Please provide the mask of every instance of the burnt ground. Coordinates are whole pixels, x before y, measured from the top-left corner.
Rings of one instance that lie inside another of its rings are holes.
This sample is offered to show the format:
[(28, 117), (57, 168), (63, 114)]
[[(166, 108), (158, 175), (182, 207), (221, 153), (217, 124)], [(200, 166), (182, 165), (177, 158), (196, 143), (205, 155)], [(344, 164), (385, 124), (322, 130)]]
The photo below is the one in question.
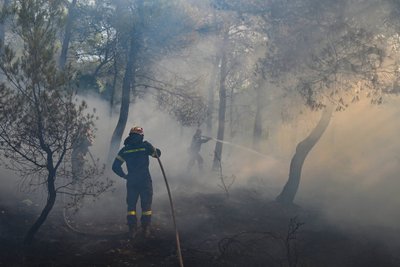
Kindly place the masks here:
[[(223, 194), (199, 194), (191, 195), (179, 194), (174, 198), (183, 256), (185, 266), (326, 266), (385, 267), (400, 266), (400, 259), (397, 252), (399, 247), (389, 245), (388, 239), (399, 237), (399, 233), (391, 232), (386, 229), (367, 229), (351, 232), (336, 227), (326, 222), (315, 212), (296, 206), (284, 207), (270, 199), (261, 197), (246, 190), (237, 190), (228, 198)], [(62, 212), (55, 208), (52, 215), (39, 231), (33, 244), (28, 247), (22, 245), (23, 236), (37, 215), (32, 208), (16, 200), (4, 199), (0, 198), (0, 266), (171, 266), (179, 266), (176, 254), (175, 236), (169, 214), (168, 200), (154, 205), (153, 235), (147, 240), (140, 236), (133, 242), (128, 241), (125, 231), (125, 225), (107, 220), (94, 224), (76, 225), (73, 219), (67, 219), (68, 223), (74, 230), (65, 223)]]

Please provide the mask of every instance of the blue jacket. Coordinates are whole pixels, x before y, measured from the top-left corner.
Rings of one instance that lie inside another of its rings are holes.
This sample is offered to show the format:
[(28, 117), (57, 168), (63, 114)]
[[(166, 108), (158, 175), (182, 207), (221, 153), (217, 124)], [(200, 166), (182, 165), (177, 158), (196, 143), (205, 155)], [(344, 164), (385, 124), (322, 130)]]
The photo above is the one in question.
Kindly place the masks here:
[(208, 137), (203, 137), (199, 134), (195, 134), (192, 138), (191, 146), (190, 147), (190, 151), (195, 154), (199, 153), (202, 144), (207, 142), (212, 139)]
[[(131, 134), (124, 140), (124, 146), (119, 152), (112, 165), (112, 169), (117, 175), (130, 181), (140, 182), (141, 181), (151, 180), (149, 169), (149, 156), (156, 157), (161, 156), (161, 152), (159, 149), (155, 149), (149, 142), (143, 140), (143, 136), (138, 134)], [(122, 164), (125, 162), (126, 163), (128, 174), (125, 174), (122, 168)]]

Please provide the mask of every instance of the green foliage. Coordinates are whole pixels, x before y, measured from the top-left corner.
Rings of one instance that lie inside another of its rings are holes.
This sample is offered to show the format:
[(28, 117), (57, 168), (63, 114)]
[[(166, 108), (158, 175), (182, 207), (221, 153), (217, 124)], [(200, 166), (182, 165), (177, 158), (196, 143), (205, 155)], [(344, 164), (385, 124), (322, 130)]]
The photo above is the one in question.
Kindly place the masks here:
[(70, 155), (73, 144), (89, 129), (94, 127), (94, 115), (86, 112), (86, 102), (78, 103), (75, 95), (73, 86), (74, 72), (68, 67), (63, 70), (59, 70), (54, 59), (56, 53), (55, 44), (58, 21), (58, 16), (61, 11), (58, 1), (50, 1), (31, 0), (17, 2), (14, 8), (17, 20), (14, 30), (23, 41), (23, 51), (14, 51), (10, 45), (6, 46), (0, 60), (0, 68), (6, 77), (6, 81), (2, 82), (0, 88), (0, 122), (1, 158), (8, 168), (18, 171), (24, 177), (38, 177), (45, 182), (49, 174), (57, 174), (66, 178), (70, 177)]
[[(298, 93), (304, 98), (306, 105), (312, 109), (323, 108), (327, 101), (338, 104), (338, 110), (343, 110), (351, 103), (359, 100), (363, 96), (371, 96), (371, 103), (381, 103), (382, 91), (389, 86), (388, 75), (384, 77), (380, 73), (385, 72), (393, 74), (396, 70), (394, 66), (383, 69), (384, 62), (387, 57), (387, 44), (369, 27), (356, 18), (349, 19), (346, 15), (347, 8), (356, 4), (345, 1), (327, 1), (305, 0), (288, 2), (272, 0), (264, 3), (254, 4), (259, 7), (247, 10), (256, 13), (263, 9), (263, 19), (272, 26), (265, 29), (268, 36), (268, 51), (265, 57), (260, 60), (260, 69), (265, 79), (282, 87), (290, 88), (291, 95)], [(362, 91), (366, 93), (361, 95)]]
[(117, 78), (116, 88), (121, 84), (121, 75), (117, 75), (116, 72), (123, 72), (129, 52), (130, 37), (135, 39), (137, 49), (141, 51), (137, 53), (136, 64), (141, 68), (136, 68), (138, 72), (147, 72), (155, 61), (169, 53), (179, 51), (191, 42), (189, 36), (192, 32), (194, 27), (192, 19), (185, 12), (179, 1), (137, 1), (120, 0), (114, 1), (98, 0), (93, 4), (81, 3), (78, 7), (76, 19), (74, 26), (74, 40), (72, 47), (77, 52), (79, 67), (84, 75), (93, 74), (100, 84), (114, 84), (114, 74)]
[(158, 92), (157, 96), (157, 100), (159, 104), (161, 109), (165, 110), (175, 118), (181, 125), (186, 126), (198, 126), (202, 124), (205, 120), (207, 115), (207, 109), (203, 98), (197, 95), (193, 92), (186, 92), (180, 89), (176, 88), (173, 90), (168, 90), (164, 89)]

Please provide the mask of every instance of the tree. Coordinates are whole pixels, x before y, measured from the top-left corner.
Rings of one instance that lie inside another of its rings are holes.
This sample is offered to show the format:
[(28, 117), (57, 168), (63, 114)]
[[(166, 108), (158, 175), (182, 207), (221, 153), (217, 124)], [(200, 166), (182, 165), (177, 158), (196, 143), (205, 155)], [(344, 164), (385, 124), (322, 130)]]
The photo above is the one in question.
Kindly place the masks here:
[[(179, 50), (186, 46), (191, 41), (186, 38), (188, 33), (193, 29), (191, 21), (179, 8), (179, 4), (172, 1), (165, 1), (145, 2), (141, 0), (126, 2), (125, 5), (120, 6), (122, 14), (119, 18), (126, 18), (128, 27), (127, 36), (129, 45), (126, 56), (126, 65), (122, 85), (121, 104), (119, 118), (111, 140), (109, 155), (109, 159), (115, 156), (121, 141), (123, 133), (125, 129), (129, 113), (129, 107), (132, 94), (135, 98), (138, 94), (136, 84), (142, 84), (139, 78), (152, 73), (151, 68), (153, 64), (153, 60), (161, 58), (166, 53)], [(126, 21), (122, 19), (122, 22)]]
[(256, 84), (255, 88), (256, 94), (256, 110), (254, 122), (253, 137), (253, 147), (256, 151), (259, 147), (259, 145), (261, 141), (263, 124), (262, 126), (262, 110), (264, 106), (263, 101), (265, 99), (264, 95), (265, 87), (264, 79), (263, 76), (260, 80), (259, 84)]
[[(80, 83), (80, 92), (94, 91), (110, 102), (110, 115), (112, 114), (116, 101), (117, 94), (116, 93), (120, 85), (124, 70), (127, 51), (129, 32), (125, 31), (126, 26), (121, 21), (129, 21), (120, 15), (123, 5), (119, 2), (114, 3), (107, 0), (97, 0), (93, 2), (80, 1), (80, 5), (77, 6), (74, 27), (74, 38), (71, 46), (77, 56), (77, 60), (81, 63), (79, 67), (81, 74), (79, 79)], [(119, 7), (115, 4), (122, 5)]]
[(64, 68), (67, 61), (68, 50), (72, 33), (73, 25), (73, 23), (75, 19), (75, 11), (77, 3), (77, 0), (72, 0), (72, 2), (68, 4), (68, 14), (66, 19), (64, 35), (59, 62), (60, 68)]
[(327, 128), (331, 119), (332, 113), (334, 109), (334, 105), (330, 104), (324, 111), (319, 122), (309, 135), (296, 146), (296, 150), (291, 160), (289, 171), (289, 176), (288, 180), (283, 189), (279, 195), (276, 199), (279, 202), (287, 204), (292, 204), (294, 200), (296, 194), (299, 187), (302, 169), (305, 160), (307, 156), (312, 149), (317, 143)]
[(84, 102), (78, 105), (73, 90), (74, 73), (69, 67), (59, 70), (55, 61), (56, 51), (56, 33), (59, 28), (59, 20), (61, 12), (59, 1), (33, 0), (16, 1), (15, 9), (16, 17), (15, 32), (23, 44), (22, 51), (14, 51), (10, 45), (6, 45), (0, 61), (0, 67), (6, 78), (0, 87), (0, 121), (1, 159), (7, 168), (17, 171), (25, 179), (30, 179), (29, 185), (45, 186), (47, 193), (47, 201), (40, 215), (30, 228), (25, 237), (24, 242), (30, 244), (33, 240), (35, 235), (48, 216), (54, 205), (58, 194), (63, 193), (78, 197), (89, 195), (95, 196), (104, 191), (110, 184), (97, 181), (96, 177), (101, 174), (96, 166), (88, 167), (79, 181), (82, 186), (77, 192), (73, 186), (71, 168), (71, 151), (74, 144), (89, 129), (94, 129), (94, 115), (89, 113), (85, 112), (86, 106)]
[[(254, 20), (254, 17), (242, 15), (240, 8), (233, 7), (231, 2), (221, 1), (211, 1), (215, 9), (218, 10), (222, 19), (217, 25), (216, 21), (212, 23), (218, 32), (220, 40), (218, 53), (216, 57), (219, 61), (220, 69), (218, 88), (219, 96), (217, 140), (224, 140), (225, 127), (226, 121), (230, 123), (231, 130), (230, 134), (232, 138), (238, 128), (238, 124), (241, 120), (237, 113), (244, 113), (242, 109), (234, 115), (235, 107), (235, 96), (251, 90), (256, 85), (253, 81), (253, 73), (256, 66), (253, 59), (258, 56), (256, 52), (260, 46), (265, 46), (262, 36), (259, 33), (259, 27), (260, 21)], [(217, 141), (215, 147), (212, 170), (218, 169), (222, 157), (223, 143)], [(229, 112), (229, 116), (227, 121), (226, 118), (227, 109)]]
[[(396, 74), (398, 66), (397, 62), (389, 59), (397, 58), (388, 55), (388, 48), (387, 39), (382, 33), (382, 27), (365, 24), (358, 14), (347, 14), (349, 6), (354, 4), (372, 6), (371, 10), (384, 6), (370, 1), (331, 1), (325, 0), (277, 1), (244, 1), (240, 0), (228, 1), (216, 1), (229, 9), (236, 10), (257, 16), (263, 19), (267, 25), (264, 29), (268, 39), (267, 52), (260, 62), (260, 71), (267, 81), (286, 91), (289, 97), (300, 94), (305, 101), (306, 106), (316, 111), (325, 109), (320, 121), (310, 135), (298, 144), (290, 165), (289, 178), (277, 200), (284, 203), (292, 204), (300, 182), (302, 166), (308, 154), (324, 132), (329, 123), (331, 111), (328, 107), (333, 104), (333, 110), (345, 110), (348, 105), (359, 100), (365, 92), (371, 99), (371, 103), (382, 104), (382, 94), (394, 93), (397, 82)], [(382, 20), (388, 23), (388, 19), (382, 14)], [(395, 6), (397, 1), (387, 1)], [(389, 13), (385, 11), (380, 14)]]
[(157, 78), (152, 68), (165, 55), (179, 50), (190, 42), (187, 34), (193, 30), (190, 18), (185, 12), (185, 6), (183, 1), (165, 1), (121, 0), (115, 1), (97, 0), (95, 1), (81, 1), (78, 6), (75, 27), (73, 48), (77, 58), (81, 72), (81, 88), (87, 89), (91, 88), (103, 90), (103, 96), (110, 100), (110, 106), (119, 105), (119, 117), (110, 142), (109, 159), (113, 158), (119, 146), (128, 119), (131, 102), (137, 97), (145, 94), (143, 90), (137, 90), (137, 84), (143, 85), (144, 90), (152, 86), (144, 86), (148, 79), (141, 80), (141, 77)]
[(5, 42), (5, 36), (6, 32), (8, 11), (10, 4), (10, 0), (3, 0), (1, 13), (0, 18), (0, 49), (3, 49)]
[[(355, 23), (349, 22), (340, 17), (341, 12), (336, 10), (347, 6), (341, 4), (332, 6), (328, 10), (323, 9), (316, 13), (324, 13), (329, 17), (334, 19), (324, 21), (325, 25), (322, 27), (321, 35), (313, 35), (313, 43), (319, 39), (318, 45), (308, 44), (312, 49), (297, 67), (301, 67), (302, 73), (297, 74), (298, 83), (295, 90), (303, 96), (307, 106), (314, 110), (325, 109), (320, 121), (308, 137), (299, 143), (291, 161), (288, 180), (277, 199), (280, 203), (292, 204), (299, 186), (303, 164), (308, 154), (318, 141), (327, 127), (331, 118), (332, 110), (343, 111), (350, 104), (356, 102), (362, 97), (361, 92), (365, 93), (371, 97), (371, 102), (378, 104), (382, 103), (381, 99), (387, 85), (387, 81), (380, 73), (383, 69), (383, 64), (385, 57), (385, 45), (371, 32)], [(310, 17), (309, 24), (315, 24), (314, 18)], [(384, 70), (393, 73), (394, 67), (389, 70)], [(340, 14), (336, 18), (334, 14)]]
[[(219, 100), (218, 117), (218, 121), (217, 140), (224, 140), (225, 125), (226, 103), (226, 81), (228, 73), (227, 64), (227, 50), (224, 50), (228, 47), (229, 33), (229, 28), (225, 30), (223, 37), (222, 51), (221, 60), (220, 74), (219, 79)], [(222, 152), (223, 144), (222, 142), (216, 142), (216, 146), (215, 146), (213, 163), (212, 170), (216, 170), (219, 168), (222, 156)]]
[[(193, 126), (197, 127), (205, 121), (207, 116), (207, 108), (202, 97), (198, 95), (194, 89), (196, 89), (196, 82), (183, 81), (179, 81), (180, 79), (175, 78), (175, 80), (168, 83), (147, 78), (149, 80), (142, 84), (135, 84), (139, 88), (144, 87), (148, 90), (151, 89), (157, 91), (156, 98), (157, 102), (160, 106), (160, 108), (166, 111), (183, 126), (189, 127)], [(145, 76), (141, 78), (145, 81)], [(183, 86), (178, 86), (181, 82)]]
[(141, 46), (143, 25), (142, 27), (143, 19), (143, 0), (139, 0), (136, 7), (134, 9), (135, 14), (132, 15), (137, 18), (132, 26), (131, 24), (131, 31), (129, 34), (129, 49), (122, 86), (122, 94), (119, 118), (111, 139), (109, 154), (108, 158), (111, 160), (115, 155), (119, 148), (123, 133), (125, 129), (128, 117), (129, 112), (130, 100), (131, 86), (135, 80), (135, 71), (137, 64), (137, 56)]

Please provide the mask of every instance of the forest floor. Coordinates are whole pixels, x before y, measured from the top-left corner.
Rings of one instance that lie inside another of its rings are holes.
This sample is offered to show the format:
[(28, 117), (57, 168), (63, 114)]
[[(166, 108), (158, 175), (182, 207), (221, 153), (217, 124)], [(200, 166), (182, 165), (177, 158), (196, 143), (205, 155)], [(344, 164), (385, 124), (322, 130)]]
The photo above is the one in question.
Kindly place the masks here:
[[(200, 266), (292, 266), (385, 267), (400, 266), (399, 247), (388, 245), (387, 238), (397, 238), (400, 234), (380, 229), (373, 229), (357, 232), (348, 232), (328, 223), (319, 216), (317, 212), (296, 206), (284, 207), (270, 199), (263, 198), (247, 190), (236, 190), (229, 198), (223, 194), (181, 194), (174, 199), (181, 243), (184, 266)], [(155, 212), (163, 210), (165, 214), (159, 214), (153, 217), (153, 232), (151, 237), (147, 239), (139, 236), (133, 241), (127, 240), (126, 225), (113, 223), (107, 221), (78, 226), (82, 234), (72, 230), (65, 222), (61, 212), (53, 211), (53, 216), (47, 220), (39, 231), (33, 244), (28, 247), (22, 245), (23, 236), (38, 214), (20, 200), (2, 199), (0, 195), (0, 266), (75, 266), (179, 266), (176, 254), (175, 235), (168, 210), (168, 200), (156, 205)], [(74, 225), (73, 219), (68, 219), (69, 225)]]

